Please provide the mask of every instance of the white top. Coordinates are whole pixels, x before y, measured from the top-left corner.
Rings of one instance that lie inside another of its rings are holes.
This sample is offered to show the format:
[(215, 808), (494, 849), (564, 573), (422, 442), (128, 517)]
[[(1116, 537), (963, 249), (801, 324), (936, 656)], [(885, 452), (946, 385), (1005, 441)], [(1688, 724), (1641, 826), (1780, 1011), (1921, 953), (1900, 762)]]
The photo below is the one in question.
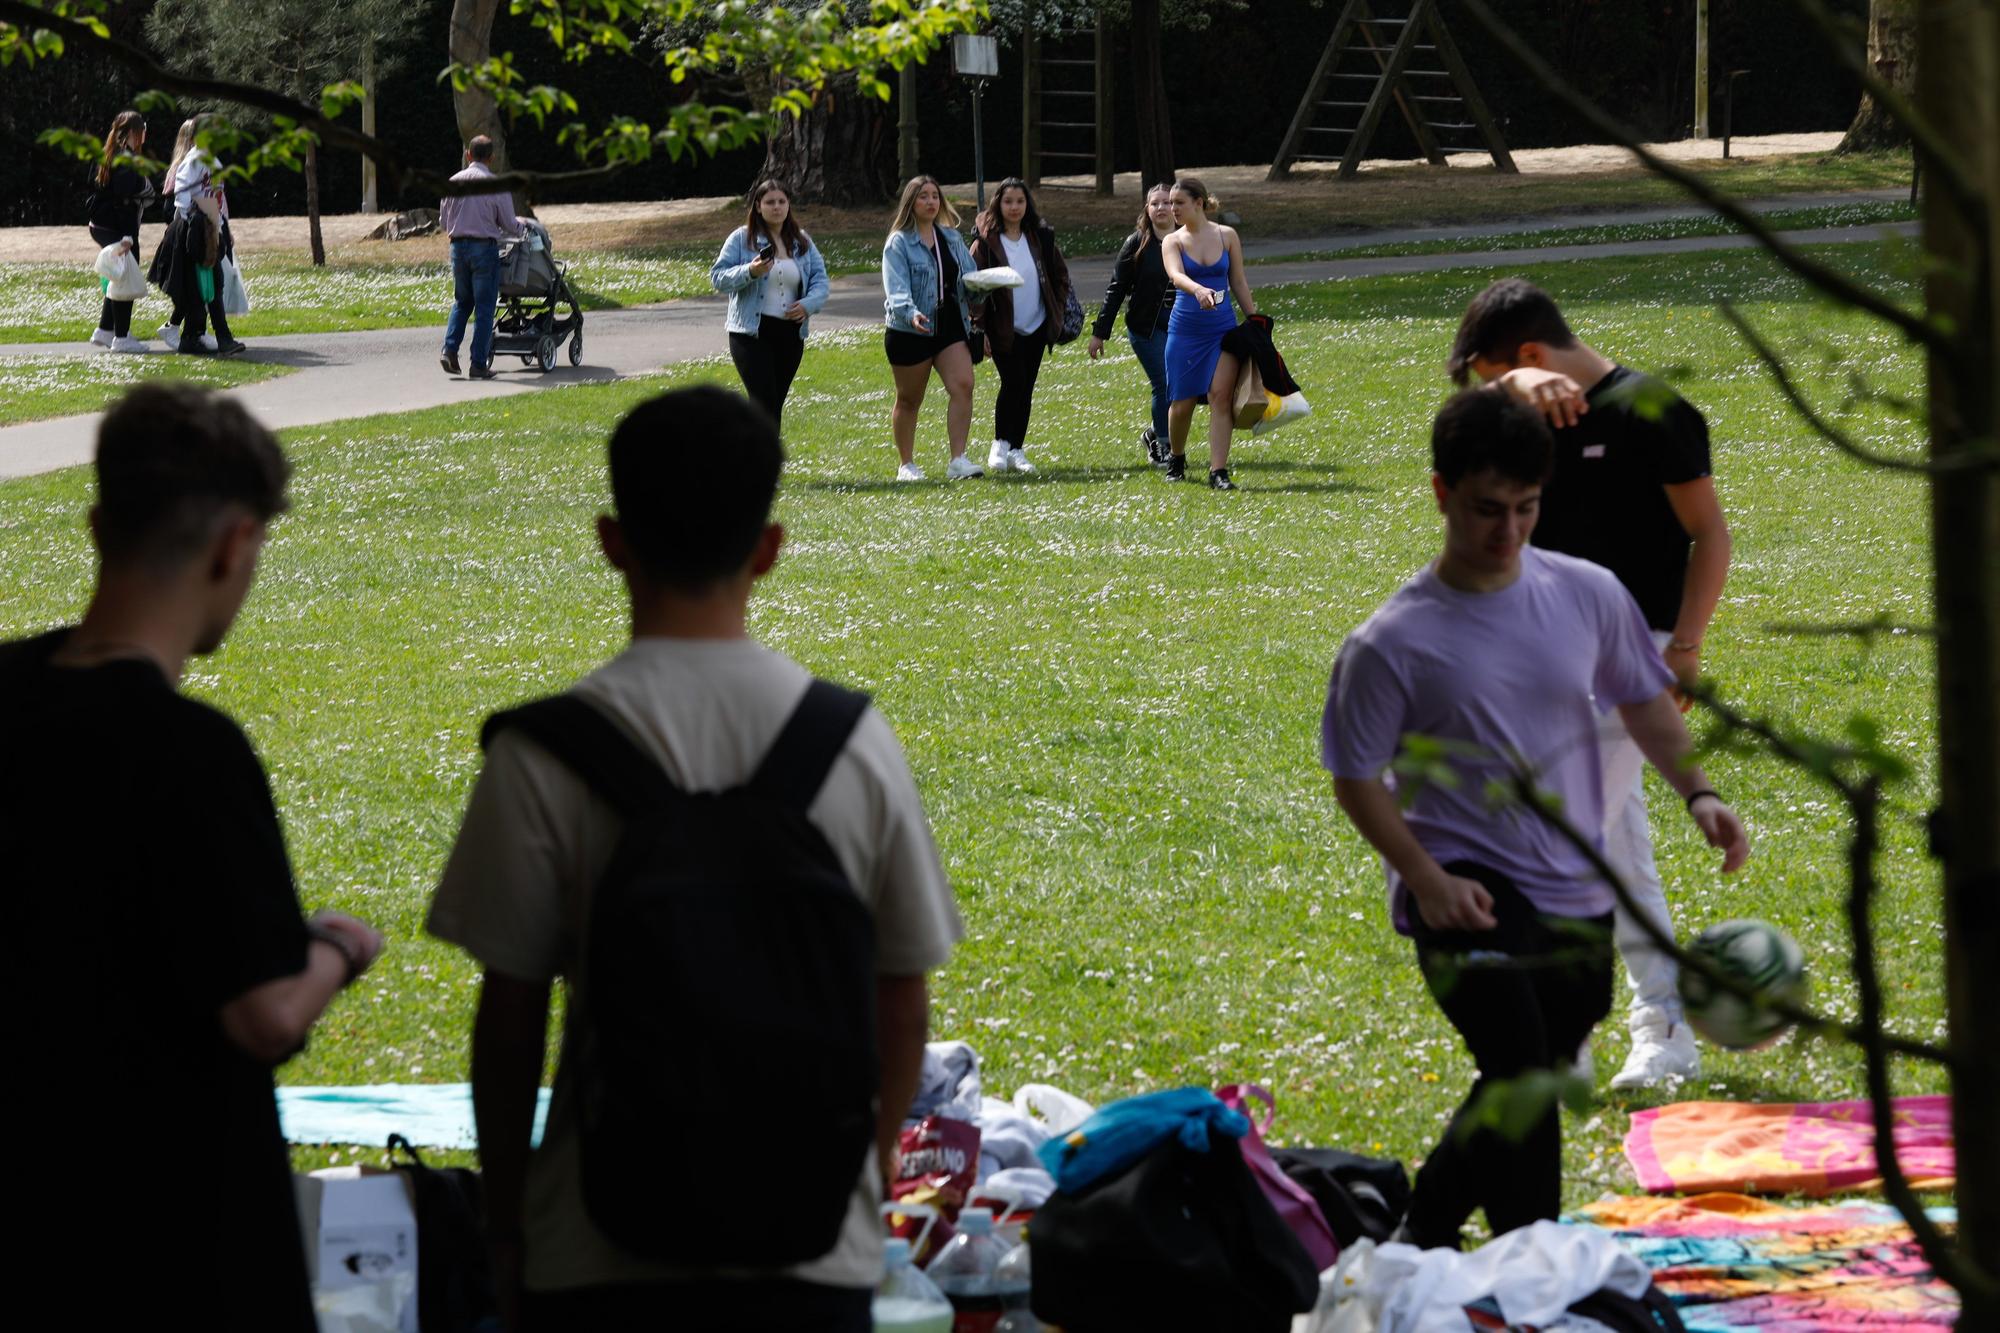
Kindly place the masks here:
[(796, 260), (790, 257), (777, 259), (765, 277), (762, 303), (760, 309), (762, 315), (782, 318), (799, 299), (802, 288), (802, 277), (800, 267)]
[(1012, 300), (1014, 330), (1019, 333), (1031, 333), (1040, 328), (1046, 317), (1039, 271), (1034, 254), (1024, 233), (1018, 240), (1009, 236), (1002, 230), (1001, 239), (1008, 265), (1024, 277), (1023, 285), (1015, 290)]
[(219, 199), (222, 216), (228, 217), (226, 193), (212, 182), (217, 163), (206, 150), (194, 148), (177, 165), (172, 185), (176, 208), (180, 214), (192, 213), (196, 207), (196, 198), (213, 197)]
[[(491, 746), (429, 912), (427, 931), (468, 951), (482, 966), (525, 981), (563, 977), (570, 981), (568, 1019), (545, 1134), (530, 1163), (526, 1192), (527, 1286), (533, 1290), (671, 1279), (676, 1270), (624, 1253), (592, 1224), (582, 1200), (575, 1078), (568, 1047), (591, 996), (581, 941), (589, 894), (604, 872), (623, 832), (621, 817), (564, 765), (516, 731), (506, 731)], [(754, 773), (810, 683), (804, 667), (752, 641), (644, 638), (579, 682), (573, 692), (611, 715), (683, 791), (715, 790), (741, 784)], [(861, 719), (808, 812), (875, 917), (877, 974), (914, 977), (940, 965), (965, 932), (907, 761), (886, 720), (871, 708)], [(833, 1251), (785, 1271), (798, 1280), (848, 1287), (871, 1287), (883, 1272), (880, 1185), (871, 1145), (857, 1164), (846, 1224)], [(783, 1069), (784, 1051), (771, 1051), (774, 1071)]]

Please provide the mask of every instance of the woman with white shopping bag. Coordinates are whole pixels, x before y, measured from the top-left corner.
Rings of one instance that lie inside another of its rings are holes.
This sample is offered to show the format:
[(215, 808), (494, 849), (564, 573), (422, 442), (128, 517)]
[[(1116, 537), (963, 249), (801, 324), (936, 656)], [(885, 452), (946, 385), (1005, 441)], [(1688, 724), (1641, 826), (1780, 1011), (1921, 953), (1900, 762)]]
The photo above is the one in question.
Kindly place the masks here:
[[(220, 168), (213, 154), (196, 141), (208, 117), (200, 114), (182, 123), (166, 181), (174, 199), (174, 216), (151, 267), (149, 278), (175, 302), (171, 320), (158, 331), (161, 339), (180, 353), (233, 355), (248, 349), (230, 333), (224, 301), (225, 269), (233, 262), (226, 193), (219, 180)], [(206, 337), (208, 324), (213, 323), (214, 338)]]
[(103, 248), (97, 267), (104, 293), (98, 325), (89, 338), (93, 344), (120, 353), (142, 353), (148, 350), (147, 342), (129, 334), (134, 301), (144, 294), (145, 282), (138, 266), (140, 220), (145, 206), (156, 197), (152, 183), (125, 159), (141, 153), (147, 133), (143, 115), (130, 109), (118, 114), (107, 134), (102, 157), (93, 174), (88, 206), (88, 231), (94, 243)]

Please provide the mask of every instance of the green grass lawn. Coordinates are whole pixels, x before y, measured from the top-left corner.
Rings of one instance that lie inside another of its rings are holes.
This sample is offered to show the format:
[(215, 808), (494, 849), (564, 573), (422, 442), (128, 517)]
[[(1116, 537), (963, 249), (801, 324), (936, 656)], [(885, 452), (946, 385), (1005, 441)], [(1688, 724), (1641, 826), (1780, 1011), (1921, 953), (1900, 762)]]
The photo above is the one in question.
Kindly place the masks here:
[(103, 354), (86, 357), (0, 357), (0, 426), (99, 410), (131, 384), (143, 379), (169, 377), (186, 379), (217, 388), (228, 388), (291, 372), (291, 367), (225, 358), (204, 358), (170, 355), (158, 350), (148, 355)]
[[(1319, 249), (1262, 259), (1258, 262), (1395, 257), (1442, 253), (1474, 253), (1730, 235), (1741, 230), (1734, 223), (1710, 214), (1646, 222), (1601, 221), (1493, 235), (1442, 238), (1335, 249)], [(1774, 230), (1803, 230), (1900, 222), (1916, 219), (1916, 211), (1904, 200), (1860, 200), (1852, 203), (1805, 209), (1778, 210), (1760, 215)]]
[[(1315, 754), (1326, 673), (1343, 636), (1436, 551), (1439, 524), (1427, 491), (1427, 422), (1446, 390), (1440, 369), (1461, 308), (1493, 273), (1463, 270), (1261, 291), (1317, 412), (1299, 427), (1238, 449), (1239, 495), (1165, 484), (1138, 456), (1145, 382), (1132, 357), (1061, 350), (1042, 375), (1029, 476), (898, 487), (888, 437), (889, 377), (872, 333), (816, 337), (791, 400), (786, 555), (754, 604), (755, 632), (823, 674), (871, 691), (908, 750), (971, 934), (934, 983), (933, 1032), (978, 1046), (992, 1091), (1048, 1080), (1095, 1100), (1182, 1083), (1261, 1080), (1278, 1095), (1278, 1138), (1420, 1157), (1472, 1077), (1468, 1057), (1423, 992), (1410, 949), (1387, 925), (1378, 862), (1338, 813)], [(290, 1083), (462, 1080), (477, 976), (466, 957), (422, 937), (421, 920), (479, 762), (476, 733), (486, 712), (564, 685), (619, 648), (626, 633), (620, 589), (594, 549), (590, 520), (607, 503), (602, 444), (623, 408), (666, 385), (732, 376), (709, 362), (644, 382), (573, 388), (287, 434), (297, 480), (244, 617), (223, 651), (194, 665), (188, 687), (243, 721), (269, 767), (307, 906), (348, 909), (386, 928), (391, 949), (281, 1074)], [(1730, 297), (1792, 354), (1831, 412), (1880, 448), (1915, 448), (1917, 428), (1872, 407), (1844, 407), (1848, 365), (1915, 394), (1921, 368), (1894, 336), (1814, 302), (1761, 256), (1733, 252), (1533, 269), (1592, 343), (1673, 378), (1708, 415), (1738, 556), (1706, 661), (1730, 697), (1785, 724), (1832, 736), (1856, 713), (1872, 714), (1919, 775), (1896, 793), (1884, 833), (1881, 962), (1897, 1028), (1928, 1039), (1943, 1026), (1935, 878), (1920, 828), (1933, 785), (1932, 650), (1925, 639), (1796, 637), (1786, 623), (1928, 618), (1926, 501), (1918, 485), (1850, 464), (1808, 437), (1710, 306)], [(1857, 1006), (1844, 961), (1842, 819), (1826, 790), (1774, 762), (1719, 755), (1710, 771), (1753, 829), (1755, 860), (1726, 881), (1669, 794), (1654, 801), (1658, 856), (1684, 927), (1747, 914), (1780, 922), (1808, 951), (1816, 1004), (1847, 1018)], [(0, 634), (23, 634), (75, 616), (90, 587), (84, 470), (0, 484)], [(1824, 1100), (1863, 1092), (1860, 1062), (1845, 1050), (1789, 1042), (1761, 1055), (1709, 1054), (1697, 1097)], [(1572, 1203), (1629, 1182), (1617, 1154), (1628, 1098), (1569, 1123), (1566, 1170)], [(1857, 244), (1823, 253), (1909, 297), (1900, 251)], [(920, 430), (920, 462), (942, 473), (942, 399), (931, 401)], [(1605, 1077), (1627, 1048), (1616, 1020), (1595, 1039)], [(1936, 1070), (1904, 1072), (1903, 1091), (1940, 1090)], [(978, 421), (988, 421), (995, 378), (980, 370)]]

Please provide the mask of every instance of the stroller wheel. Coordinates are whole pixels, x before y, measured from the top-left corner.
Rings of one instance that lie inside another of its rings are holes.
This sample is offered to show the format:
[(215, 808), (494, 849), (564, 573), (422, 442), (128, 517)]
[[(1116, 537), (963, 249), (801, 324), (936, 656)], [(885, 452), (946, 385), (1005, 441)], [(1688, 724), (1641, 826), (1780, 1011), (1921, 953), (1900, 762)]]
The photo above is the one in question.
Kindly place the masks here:
[(554, 336), (544, 334), (537, 342), (535, 354), (532, 363), (538, 365), (543, 372), (551, 371), (555, 367), (557, 355), (557, 345)]
[(580, 325), (574, 332), (569, 340), (568, 351), (568, 358), (571, 365), (576, 366), (581, 364), (583, 349), (583, 335)]

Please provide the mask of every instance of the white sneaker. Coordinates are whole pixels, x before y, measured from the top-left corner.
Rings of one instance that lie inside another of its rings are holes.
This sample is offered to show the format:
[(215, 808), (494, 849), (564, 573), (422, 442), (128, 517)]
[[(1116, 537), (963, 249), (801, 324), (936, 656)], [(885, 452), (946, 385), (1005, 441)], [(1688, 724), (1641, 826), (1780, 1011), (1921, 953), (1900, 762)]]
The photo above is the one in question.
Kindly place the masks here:
[(1648, 1014), (1639, 1016), (1632, 1025), (1633, 1044), (1625, 1064), (1609, 1085), (1616, 1091), (1658, 1086), (1695, 1077), (1700, 1069), (1699, 1053), (1693, 1034), (1684, 1022)]
[(102, 348), (109, 348), (113, 345), (114, 337), (111, 331), (100, 327), (92, 331), (89, 339), (90, 343)]
[(925, 473), (915, 463), (904, 463), (899, 466), (895, 479), (899, 482), (910, 482), (925, 480)]
[(143, 340), (129, 336), (115, 337), (109, 348), (116, 353), (127, 353), (142, 354), (149, 351), (149, 344)]
[(951, 459), (946, 470), (947, 479), (955, 480), (975, 478), (985, 475), (983, 469), (967, 455), (961, 455)]
[(987, 469), (995, 473), (1001, 473), (1013, 470), (1011, 460), (1016, 452), (1006, 440), (995, 439), (992, 444), (988, 454)]
[(1033, 464), (1029, 462), (1023, 449), (1016, 448), (1009, 451), (1008, 460), (1009, 469), (1018, 473), (1031, 473), (1036, 470)]
[(1274, 399), (1263, 418), (1254, 423), (1252, 430), (1253, 435), (1260, 435), (1310, 415), (1313, 410), (1300, 391)]
[(180, 336), (179, 329), (173, 324), (163, 324), (156, 332), (156, 338), (162, 342), (170, 351), (178, 351)]

